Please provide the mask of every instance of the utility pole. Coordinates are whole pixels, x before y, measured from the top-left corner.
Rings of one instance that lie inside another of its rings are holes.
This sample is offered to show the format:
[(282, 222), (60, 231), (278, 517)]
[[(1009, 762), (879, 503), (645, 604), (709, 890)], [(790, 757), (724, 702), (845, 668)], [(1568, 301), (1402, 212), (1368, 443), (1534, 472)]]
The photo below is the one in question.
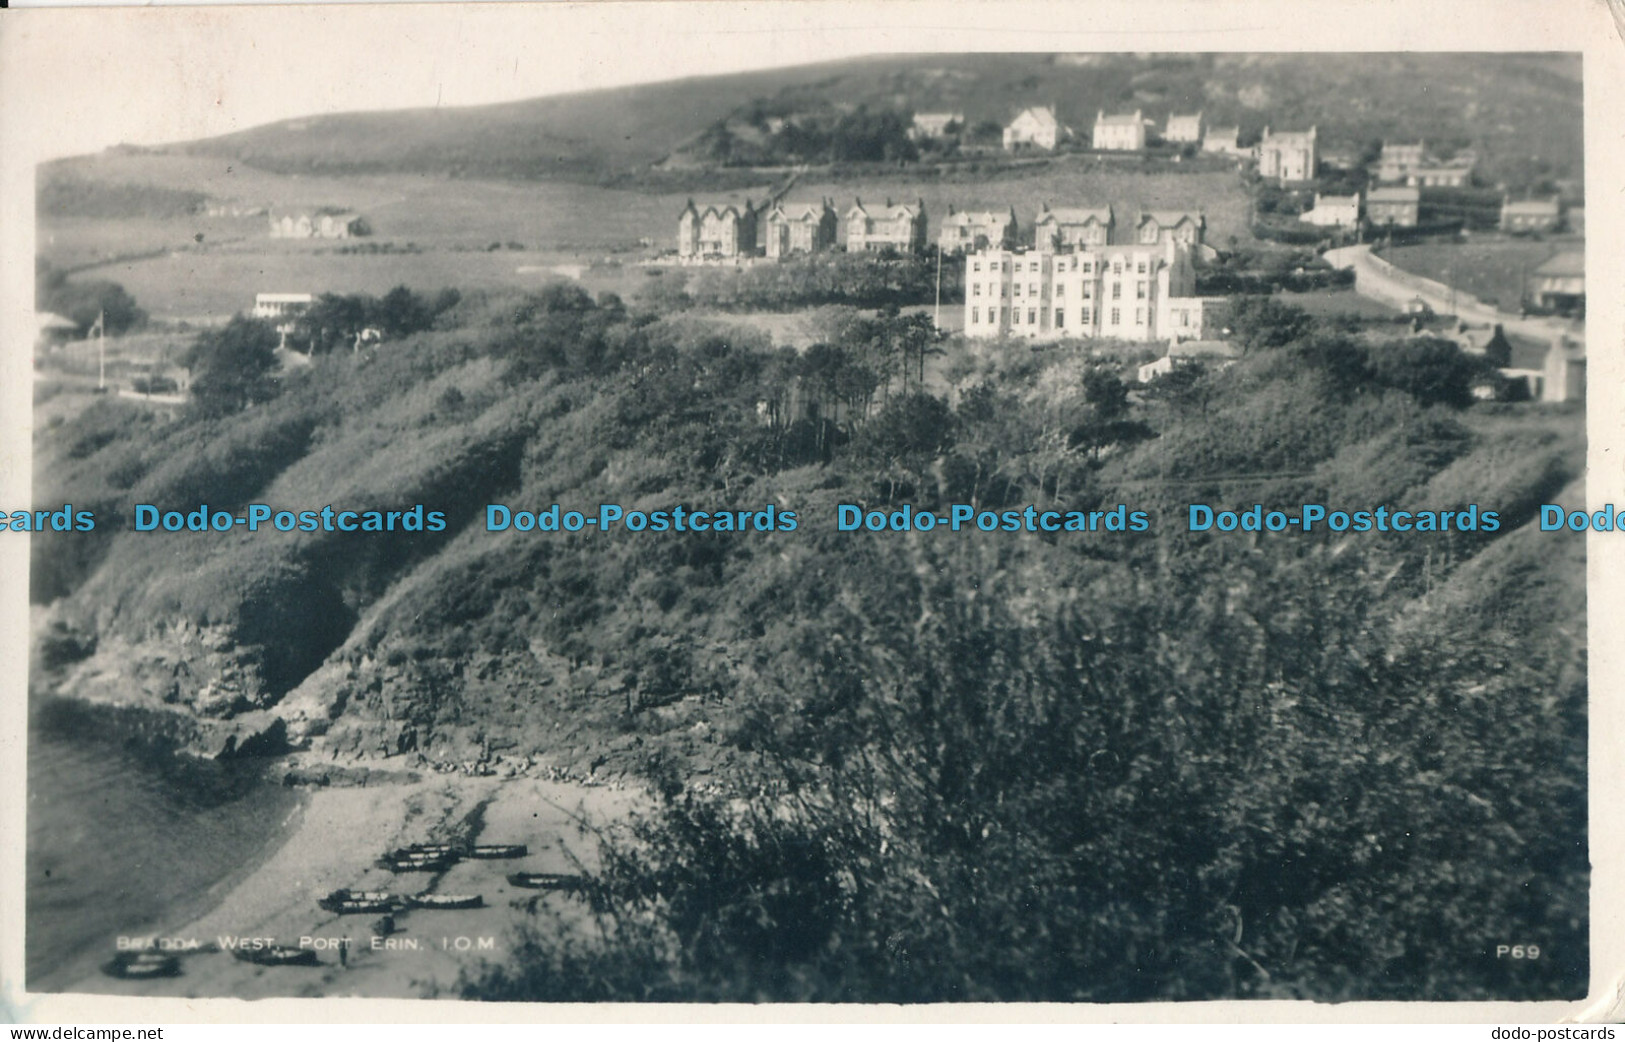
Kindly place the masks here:
[(91, 330), (97, 335), (98, 351), (98, 391), (105, 390), (105, 310), (99, 312), (98, 317)]
[(937, 254), (934, 318), (934, 326), (940, 331), (941, 278), (942, 256), (942, 246), (939, 238)]

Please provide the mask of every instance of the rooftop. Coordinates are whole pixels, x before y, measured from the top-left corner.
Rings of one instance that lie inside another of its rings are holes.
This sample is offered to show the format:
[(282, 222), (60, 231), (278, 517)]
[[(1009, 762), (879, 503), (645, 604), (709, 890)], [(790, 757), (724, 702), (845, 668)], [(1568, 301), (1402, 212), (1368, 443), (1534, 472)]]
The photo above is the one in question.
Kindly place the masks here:
[(1504, 205), (1504, 212), (1541, 215), (1554, 215), (1558, 213), (1560, 208), (1559, 201), (1556, 197), (1548, 199), (1534, 199), (1514, 201), (1507, 201)]
[(1583, 276), (1585, 267), (1584, 253), (1576, 250), (1559, 252), (1534, 269), (1533, 274), (1545, 276)]
[(1037, 216), (1037, 222), (1041, 223), (1048, 218), (1053, 218), (1059, 223), (1084, 223), (1093, 220), (1103, 223), (1112, 223), (1113, 219), (1112, 209), (1109, 205), (1101, 207), (1069, 207), (1051, 208), (1047, 206), (1042, 207)]

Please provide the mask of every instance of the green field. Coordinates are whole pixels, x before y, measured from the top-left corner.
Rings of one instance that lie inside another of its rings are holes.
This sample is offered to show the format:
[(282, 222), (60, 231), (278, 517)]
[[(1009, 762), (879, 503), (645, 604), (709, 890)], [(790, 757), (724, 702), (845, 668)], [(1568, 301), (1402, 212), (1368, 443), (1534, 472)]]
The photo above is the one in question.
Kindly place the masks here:
[(1403, 270), (1432, 279), (1473, 294), (1490, 305), (1516, 311), (1523, 296), (1527, 275), (1557, 252), (1583, 248), (1582, 241), (1558, 242), (1515, 239), (1498, 239), (1493, 241), (1458, 244), (1429, 243), (1396, 247), (1383, 253), (1384, 258)]
[[(373, 226), (373, 236), (352, 242), (271, 240), (263, 217), (182, 216), (160, 219), (140, 215), (100, 220), (42, 215), (39, 231), (39, 253), (57, 268), (91, 267), (84, 276), (119, 281), (154, 318), (195, 321), (222, 318), (251, 305), (256, 292), (382, 293), (401, 283), (421, 291), (533, 287), (550, 278), (553, 265), (601, 262), (612, 254), (626, 261), (675, 246), (675, 220), (687, 197), (564, 183), (514, 183), (406, 175), (305, 177), (234, 168), (215, 160), (185, 156), (104, 155), (72, 163), (72, 177), (114, 184), (150, 184), (201, 192), (217, 203), (283, 212), (328, 206), (361, 212)], [(1231, 236), (1247, 240), (1247, 198), (1232, 172), (1138, 174), (1076, 160), (987, 175), (963, 168), (946, 177), (857, 179), (797, 185), (790, 199), (834, 198), (841, 213), (858, 197), (873, 201), (924, 198), (932, 232), (949, 208), (1014, 207), (1027, 235), (1042, 202), (1056, 206), (1112, 204), (1124, 238), (1141, 208), (1195, 209), (1207, 214), (1209, 241), (1223, 246)], [(619, 270), (596, 270), (582, 279), (589, 290), (633, 294), (646, 280), (643, 270), (628, 264)], [(766, 186), (752, 192), (718, 193), (701, 199), (765, 200)], [(409, 243), (419, 252), (341, 253), (346, 248), (405, 248)]]

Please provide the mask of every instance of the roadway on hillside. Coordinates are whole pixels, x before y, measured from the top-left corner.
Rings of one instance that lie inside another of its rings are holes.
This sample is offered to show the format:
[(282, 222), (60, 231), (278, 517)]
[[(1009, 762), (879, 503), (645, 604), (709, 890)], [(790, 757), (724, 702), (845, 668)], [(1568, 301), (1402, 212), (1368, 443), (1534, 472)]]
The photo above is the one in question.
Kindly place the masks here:
[(1505, 331), (1541, 341), (1550, 341), (1561, 333), (1584, 338), (1583, 328), (1566, 319), (1548, 316), (1520, 316), (1503, 312), (1484, 303), (1471, 294), (1404, 271), (1373, 256), (1369, 244), (1327, 250), (1324, 259), (1339, 269), (1353, 269), (1356, 276), (1355, 292), (1401, 310), (1418, 297), (1438, 314), (1451, 314), (1471, 325), (1501, 324)]

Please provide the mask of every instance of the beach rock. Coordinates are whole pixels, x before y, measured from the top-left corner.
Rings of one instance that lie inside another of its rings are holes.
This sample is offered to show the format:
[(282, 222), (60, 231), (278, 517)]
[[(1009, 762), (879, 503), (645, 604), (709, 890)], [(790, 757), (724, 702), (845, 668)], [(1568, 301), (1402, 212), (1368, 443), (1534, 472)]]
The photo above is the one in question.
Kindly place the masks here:
[(288, 751), (286, 720), (269, 712), (261, 710), (240, 715), (228, 722), (210, 727), (207, 733), (208, 746), (202, 751), (212, 759), (228, 759), (280, 755)]

